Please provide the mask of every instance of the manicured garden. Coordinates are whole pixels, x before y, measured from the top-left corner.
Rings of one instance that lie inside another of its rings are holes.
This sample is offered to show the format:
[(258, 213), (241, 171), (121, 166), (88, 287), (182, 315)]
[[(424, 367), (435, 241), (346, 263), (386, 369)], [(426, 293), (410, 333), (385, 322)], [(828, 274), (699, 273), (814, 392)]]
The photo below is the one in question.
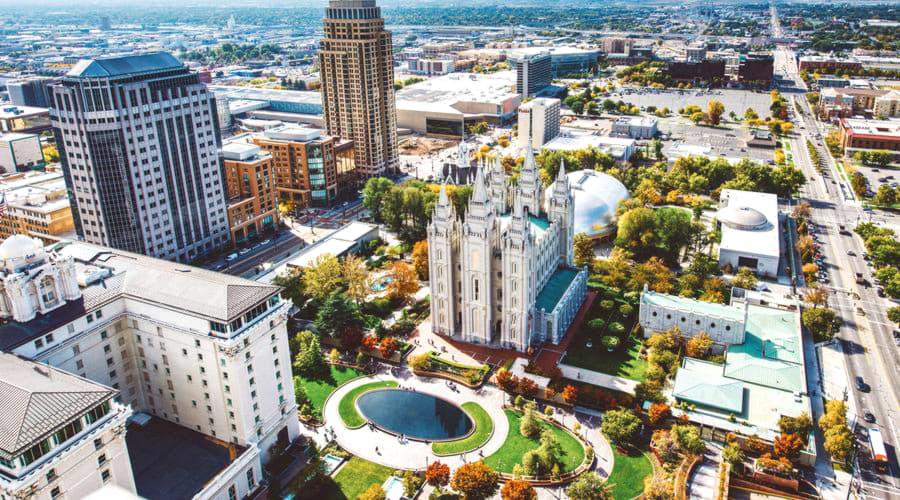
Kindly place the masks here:
[(340, 400), (338, 409), (341, 419), (348, 428), (358, 428), (366, 424), (366, 420), (358, 412), (356, 406), (356, 400), (364, 393), (374, 390), (388, 388), (394, 388), (398, 386), (397, 381), (385, 381), (373, 382), (359, 386), (351, 390)]
[(641, 340), (631, 334), (637, 318), (637, 306), (623, 296), (605, 289), (601, 289), (602, 299), (595, 302), (568, 349), (561, 363), (638, 381), (643, 381), (648, 362), (641, 357)]
[(653, 467), (647, 456), (637, 449), (624, 453), (614, 446), (614, 467), (607, 481), (612, 487), (612, 495), (615, 500), (631, 500), (644, 492), (644, 479), (653, 473)]
[(463, 382), (473, 385), (479, 385), (490, 370), (490, 365), (467, 365), (448, 360), (439, 356), (437, 352), (432, 351), (416, 356), (410, 360), (410, 366), (417, 371), (427, 371), (446, 374)]
[[(484, 459), (485, 464), (500, 472), (512, 474), (514, 466), (521, 463), (523, 455), (529, 451), (537, 449), (541, 446), (540, 437), (528, 438), (522, 435), (519, 431), (523, 414), (512, 410), (505, 410), (509, 425), (509, 432), (504, 442), (498, 451)], [(582, 463), (585, 457), (585, 449), (577, 439), (567, 431), (542, 421), (537, 421), (541, 431), (548, 429), (552, 432), (562, 451), (561, 461), (562, 465), (560, 472), (564, 473), (573, 471)]]
[(354, 456), (342, 467), (334, 477), (334, 481), (339, 488), (343, 498), (351, 499), (355, 499), (373, 484), (381, 485), (386, 479), (392, 475), (393, 469)]
[(366, 374), (362, 371), (352, 368), (336, 365), (329, 365), (329, 373), (328, 377), (312, 378), (299, 377), (306, 392), (309, 403), (315, 411), (321, 412), (328, 397), (336, 388), (350, 380)]
[(459, 440), (447, 442), (437, 442), (432, 444), (432, 451), (437, 455), (453, 455), (468, 452), (483, 446), (491, 438), (494, 429), (492, 420), (489, 414), (478, 404), (474, 402), (469, 402), (462, 404), (463, 410), (467, 413), (474, 423), (475, 428), (473, 432), (465, 438)]

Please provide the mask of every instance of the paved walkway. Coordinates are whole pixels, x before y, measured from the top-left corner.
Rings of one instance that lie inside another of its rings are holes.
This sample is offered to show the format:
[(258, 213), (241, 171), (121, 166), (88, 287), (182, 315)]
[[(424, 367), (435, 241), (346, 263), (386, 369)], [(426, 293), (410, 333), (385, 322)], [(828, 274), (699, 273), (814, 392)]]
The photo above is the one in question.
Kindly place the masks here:
[(630, 394), (634, 394), (638, 382), (636, 381), (603, 373), (585, 369), (559, 363), (559, 367), (564, 377), (570, 379), (587, 383)]
[(708, 499), (715, 498), (717, 494), (718, 478), (718, 472), (721, 459), (717, 449), (708, 447), (704, 454), (702, 462), (695, 467), (688, 481), (688, 497), (692, 499)]
[[(332, 430), (336, 436), (335, 440), (344, 449), (367, 460), (397, 469), (424, 469), (428, 463), (438, 460), (455, 468), (465, 463), (480, 460), (482, 454), (487, 457), (500, 449), (510, 431), (502, 406), (507, 397), (505, 393), (492, 386), (485, 386), (478, 391), (456, 384), (458, 391), (451, 390), (443, 379), (416, 377), (407, 370), (394, 368), (394, 375), (386, 371), (350, 382), (333, 393), (326, 404), (323, 413), (326, 424), (324, 428), (316, 429), (301, 428), (302, 432), (315, 440), (318, 444), (323, 445), (327, 442), (326, 429)], [(471, 401), (480, 404), (490, 415), (494, 423), (494, 433), (487, 443), (478, 450), (460, 455), (438, 457), (432, 453), (430, 444), (412, 441), (401, 443), (398, 438), (378, 430), (370, 430), (367, 425), (358, 429), (347, 429), (339, 416), (338, 408), (341, 398), (354, 388), (378, 380), (395, 380), (403, 387), (414, 387), (416, 391), (441, 397), (458, 405)], [(584, 417), (577, 419), (582, 427), (580, 433), (593, 448), (596, 456), (594, 471), (604, 477), (608, 476), (612, 469), (613, 461), (612, 449), (600, 432), (599, 417)], [(556, 419), (571, 430), (577, 418), (570, 413), (557, 413)]]

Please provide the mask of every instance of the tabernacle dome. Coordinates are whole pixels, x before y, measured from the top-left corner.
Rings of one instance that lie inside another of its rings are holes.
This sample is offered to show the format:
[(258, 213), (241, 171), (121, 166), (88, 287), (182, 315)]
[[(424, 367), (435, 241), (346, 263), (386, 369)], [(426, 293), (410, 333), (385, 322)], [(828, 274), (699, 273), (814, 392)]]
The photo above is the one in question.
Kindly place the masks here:
[[(627, 188), (617, 179), (607, 174), (592, 170), (581, 170), (567, 173), (567, 179), (574, 198), (575, 224), (574, 233), (584, 233), (591, 238), (602, 238), (610, 233), (616, 221), (616, 210), (620, 202), (629, 197)], [(553, 193), (555, 182), (545, 193)], [(545, 197), (545, 206), (549, 206), (549, 198)]]

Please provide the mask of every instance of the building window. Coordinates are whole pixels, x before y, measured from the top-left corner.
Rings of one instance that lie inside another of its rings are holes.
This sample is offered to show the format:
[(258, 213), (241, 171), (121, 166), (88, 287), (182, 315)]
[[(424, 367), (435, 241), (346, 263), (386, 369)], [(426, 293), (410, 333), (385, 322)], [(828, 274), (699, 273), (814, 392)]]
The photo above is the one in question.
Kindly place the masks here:
[(108, 469), (105, 469), (101, 471), (101, 479), (103, 483), (107, 483), (110, 479), (111, 475)]
[(248, 488), (251, 492), (255, 487), (255, 481), (254, 472), (252, 468), (247, 470), (247, 476)]
[(235, 485), (231, 485), (228, 490), (229, 500), (237, 500), (237, 496), (236, 487)]
[(102, 438), (97, 438), (93, 441), (95, 448), (95, 450), (98, 450), (103, 447), (103, 442)]
[(105, 454), (102, 454), (98, 456), (97, 460), (98, 466), (102, 466), (103, 465), (107, 462)]
[(55, 469), (51, 468), (46, 474), (46, 478), (48, 482), (50, 482), (54, 481), (57, 477), (57, 475)]
[(60, 497), (61, 495), (61, 491), (60, 487), (56, 486), (51, 490), (50, 495), (51, 499), (55, 499)]

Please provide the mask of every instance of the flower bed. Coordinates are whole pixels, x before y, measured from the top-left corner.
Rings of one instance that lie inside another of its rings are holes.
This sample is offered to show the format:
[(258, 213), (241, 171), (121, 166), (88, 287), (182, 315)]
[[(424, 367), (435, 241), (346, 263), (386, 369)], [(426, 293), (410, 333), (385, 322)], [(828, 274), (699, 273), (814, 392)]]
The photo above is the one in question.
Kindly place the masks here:
[(429, 375), (447, 378), (473, 388), (479, 387), (485, 380), (490, 370), (490, 366), (485, 364), (480, 366), (467, 365), (454, 362), (440, 357), (436, 352), (432, 351), (425, 354), (417, 356), (411, 360), (410, 365), (414, 372), (418, 375)]

